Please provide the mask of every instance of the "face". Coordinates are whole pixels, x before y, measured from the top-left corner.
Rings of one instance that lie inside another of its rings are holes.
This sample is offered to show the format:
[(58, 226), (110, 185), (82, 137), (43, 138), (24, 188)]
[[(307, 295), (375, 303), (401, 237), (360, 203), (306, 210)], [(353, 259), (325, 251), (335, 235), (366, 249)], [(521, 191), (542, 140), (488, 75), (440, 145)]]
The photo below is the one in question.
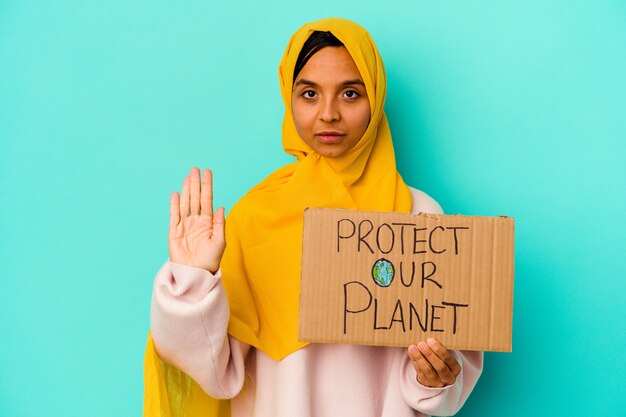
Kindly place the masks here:
[(353, 60), (345, 47), (324, 47), (309, 59), (295, 80), (292, 93), (292, 111), (297, 131), (306, 144), (322, 156), (332, 158), (340, 157), (353, 148), (366, 131), (370, 120), (370, 108), (367, 94), (363, 80)]

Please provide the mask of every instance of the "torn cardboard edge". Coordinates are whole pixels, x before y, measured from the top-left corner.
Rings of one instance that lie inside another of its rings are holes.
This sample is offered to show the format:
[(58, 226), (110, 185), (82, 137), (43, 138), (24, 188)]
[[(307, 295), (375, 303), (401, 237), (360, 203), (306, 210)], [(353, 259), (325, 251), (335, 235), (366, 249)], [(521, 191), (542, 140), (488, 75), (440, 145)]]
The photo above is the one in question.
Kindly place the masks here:
[(478, 216), (388, 213), (312, 208), (305, 210), (304, 219), (299, 324), (299, 340), (308, 342), (356, 344), (405, 347), (434, 336), (450, 349), (490, 351), (511, 351), (514, 265), (514, 219), (503, 216)]

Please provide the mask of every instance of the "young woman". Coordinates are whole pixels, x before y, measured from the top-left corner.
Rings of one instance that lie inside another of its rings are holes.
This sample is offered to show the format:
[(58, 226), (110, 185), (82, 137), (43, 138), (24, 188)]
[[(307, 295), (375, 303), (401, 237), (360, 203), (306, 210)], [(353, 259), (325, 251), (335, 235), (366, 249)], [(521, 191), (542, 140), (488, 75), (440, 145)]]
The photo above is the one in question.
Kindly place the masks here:
[(232, 416), (392, 416), (451, 415), (458, 411), (476, 383), (482, 368), (482, 352), (451, 351), (434, 339), (419, 341), (407, 348), (302, 343), (297, 339), (301, 237), (304, 208), (325, 207), (362, 210), (441, 213), (439, 205), (424, 193), (406, 186), (396, 169), (393, 145), (384, 110), (386, 83), (384, 66), (370, 35), (357, 24), (343, 19), (329, 18), (306, 24), (292, 36), (279, 68), (281, 90), (286, 109), (283, 127), (283, 146), (286, 152), (296, 157), (296, 161), (276, 171), (252, 189), (231, 209), (226, 226), (222, 207), (214, 213), (210, 170), (193, 169), (183, 183), (182, 194), (172, 194), (169, 240), (170, 259), (156, 276), (151, 314), (154, 345), (149, 341), (147, 360), (146, 411), (159, 409), (164, 415), (183, 408), (187, 414), (219, 410), (208, 398), (231, 399)]

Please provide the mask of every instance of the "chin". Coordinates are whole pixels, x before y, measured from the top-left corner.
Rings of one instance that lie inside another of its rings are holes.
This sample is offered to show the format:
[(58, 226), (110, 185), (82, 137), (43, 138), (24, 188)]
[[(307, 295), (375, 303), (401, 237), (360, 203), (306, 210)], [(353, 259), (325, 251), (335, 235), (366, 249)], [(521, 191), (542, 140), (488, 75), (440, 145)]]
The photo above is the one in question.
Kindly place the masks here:
[(329, 158), (335, 158), (343, 156), (348, 150), (344, 143), (338, 143), (334, 144), (318, 144), (314, 149), (317, 153), (324, 157)]
[(333, 149), (319, 149), (319, 148), (315, 150), (317, 153), (323, 157), (328, 158), (336, 158), (341, 156), (346, 153), (344, 149), (335, 148)]

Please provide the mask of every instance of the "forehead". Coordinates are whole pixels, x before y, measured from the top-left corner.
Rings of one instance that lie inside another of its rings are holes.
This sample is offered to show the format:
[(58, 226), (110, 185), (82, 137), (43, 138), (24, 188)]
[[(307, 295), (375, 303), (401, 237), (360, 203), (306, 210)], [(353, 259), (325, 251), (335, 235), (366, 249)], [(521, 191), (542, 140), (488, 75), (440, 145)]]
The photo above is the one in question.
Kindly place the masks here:
[(346, 80), (355, 79), (363, 80), (354, 61), (345, 47), (325, 47), (314, 54), (305, 65), (296, 80), (303, 79), (314, 81), (318, 80), (333, 81), (340, 83)]

